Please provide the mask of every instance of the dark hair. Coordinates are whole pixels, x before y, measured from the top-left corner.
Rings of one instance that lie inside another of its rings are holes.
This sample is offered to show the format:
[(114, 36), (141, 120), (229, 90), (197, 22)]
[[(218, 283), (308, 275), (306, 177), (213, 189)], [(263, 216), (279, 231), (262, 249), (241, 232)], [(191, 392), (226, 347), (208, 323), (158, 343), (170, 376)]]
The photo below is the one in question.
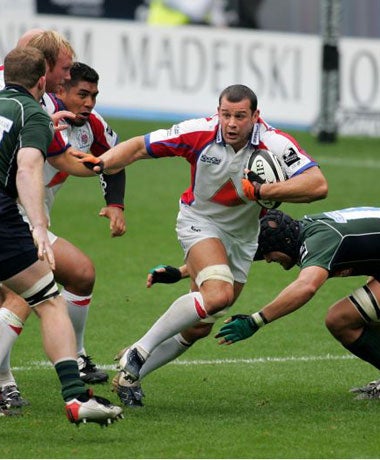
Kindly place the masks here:
[(77, 85), (79, 82), (84, 81), (97, 84), (99, 80), (99, 76), (97, 72), (92, 68), (86, 64), (79, 62), (74, 62), (70, 70), (71, 79), (66, 81), (65, 82), (64, 87), (69, 88)]
[(239, 102), (245, 99), (249, 99), (250, 103), (250, 107), (253, 112), (257, 110), (258, 102), (256, 94), (248, 87), (244, 85), (239, 84), (235, 84), (227, 87), (222, 91), (219, 97), (219, 107), (223, 98), (225, 98), (231, 102)]
[(295, 263), (298, 260), (301, 243), (300, 237), (301, 225), (299, 221), (293, 219), (288, 215), (278, 210), (269, 210), (260, 220), (260, 229), (258, 254), (258, 258), (272, 251), (279, 251), (289, 256)]
[(46, 63), (44, 55), (39, 49), (29, 46), (24, 47), (18, 47), (12, 50), (5, 56), (4, 63), (4, 81), (6, 85), (13, 84), (17, 84), (27, 89), (33, 88), (37, 83), (40, 78), (46, 74)]

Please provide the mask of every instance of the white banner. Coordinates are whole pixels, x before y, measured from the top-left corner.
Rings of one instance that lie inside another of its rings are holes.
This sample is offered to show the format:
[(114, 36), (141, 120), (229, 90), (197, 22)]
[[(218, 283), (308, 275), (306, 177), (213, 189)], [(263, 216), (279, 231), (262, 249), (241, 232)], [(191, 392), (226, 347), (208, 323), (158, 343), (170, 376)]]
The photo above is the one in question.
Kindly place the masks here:
[(71, 42), (77, 53), (77, 58), (94, 67), (100, 75), (99, 111), (120, 116), (133, 116), (162, 117), (180, 119), (187, 116), (208, 115), (215, 113), (220, 91), (228, 85), (235, 83), (247, 84), (257, 93), (262, 115), (272, 123), (278, 125), (306, 127), (313, 123), (317, 115), (318, 100), (320, 48), (318, 37), (311, 36), (189, 26), (174, 28), (151, 27), (131, 21), (96, 20), (39, 15), (32, 19), (0, 18), (0, 58), (13, 46), (24, 30), (33, 27), (54, 28), (64, 34)]
[(373, 39), (358, 39), (346, 38), (341, 40), (341, 98), (340, 109), (338, 113), (338, 122), (339, 132), (346, 135), (359, 134), (380, 137), (380, 41)]
[[(32, 27), (54, 28), (64, 34), (70, 41), (76, 51), (78, 59), (94, 67), (100, 75), (100, 93), (98, 99), (98, 110), (106, 116), (160, 118), (179, 120), (189, 117), (210, 115), (215, 112), (220, 91), (229, 84), (242, 83), (249, 86), (256, 92), (263, 117), (273, 125), (288, 128), (309, 129), (317, 120), (320, 103), (321, 55), (321, 37), (311, 35), (272, 33), (256, 30), (223, 29), (211, 27), (195, 27), (191, 26), (164, 28), (148, 26), (139, 22), (40, 15), (26, 18), (0, 16), (0, 61), (16, 43), (19, 36), (26, 30)], [(342, 38), (339, 43), (341, 68), (340, 75), (341, 96), (340, 100), (339, 123), (342, 132), (355, 134), (363, 132), (363, 127), (353, 123), (354, 114), (360, 113), (368, 118), (366, 124), (367, 134), (380, 135), (373, 118), (380, 109), (380, 41)], [(368, 130), (368, 122), (372, 123), (372, 128)]]

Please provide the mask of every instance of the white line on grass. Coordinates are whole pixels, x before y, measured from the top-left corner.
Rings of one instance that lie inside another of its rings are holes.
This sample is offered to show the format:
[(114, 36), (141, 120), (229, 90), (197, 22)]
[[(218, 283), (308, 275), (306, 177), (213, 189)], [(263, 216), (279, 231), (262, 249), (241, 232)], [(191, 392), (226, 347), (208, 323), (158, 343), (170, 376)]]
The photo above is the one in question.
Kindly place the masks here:
[[(244, 359), (246, 358), (226, 359), (204, 360), (176, 360), (170, 363), (172, 365), (182, 366), (215, 365), (246, 364), (256, 364), (292, 362), (336, 361), (341, 360), (353, 359), (356, 357), (352, 355), (337, 355), (325, 354), (327, 355), (313, 356), (299, 356), (277, 357), (263, 357)], [(22, 371), (46, 369), (52, 367), (52, 364), (48, 361), (33, 361), (27, 366), (12, 367), (12, 370)], [(117, 365), (102, 364), (98, 364), (99, 368), (107, 370), (115, 370)]]
[(203, 360), (176, 360), (171, 364), (180, 365), (212, 365), (219, 364), (217, 365), (230, 364), (259, 364), (263, 363), (284, 362), (311, 362), (316, 361), (339, 360), (345, 360), (355, 358), (355, 356), (351, 355), (334, 355), (326, 354), (328, 355), (316, 356), (299, 356), (277, 357), (262, 357), (246, 359), (240, 358), (242, 359)]
[(339, 158), (325, 157), (319, 157), (317, 161), (321, 164), (331, 165), (335, 166), (353, 168), (376, 169), (380, 168), (379, 162), (371, 159), (356, 160)]

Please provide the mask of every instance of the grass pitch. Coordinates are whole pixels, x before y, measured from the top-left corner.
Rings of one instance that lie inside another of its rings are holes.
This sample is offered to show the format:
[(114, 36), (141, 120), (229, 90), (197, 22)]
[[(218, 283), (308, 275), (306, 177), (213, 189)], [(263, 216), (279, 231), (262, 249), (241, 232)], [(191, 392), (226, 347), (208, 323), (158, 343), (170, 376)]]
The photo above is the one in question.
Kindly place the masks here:
[[(125, 419), (106, 429), (91, 424), (77, 428), (66, 421), (57, 377), (42, 351), (38, 320), (31, 316), (13, 350), (12, 361), (15, 375), (23, 394), (31, 403), (22, 417), (1, 418), (2, 432), (0, 458), (379, 458), (378, 422), (380, 401), (355, 401), (348, 388), (380, 377), (376, 369), (350, 355), (329, 334), (323, 325), (327, 307), (365, 282), (361, 277), (329, 280), (309, 304), (293, 314), (267, 326), (250, 339), (228, 347), (220, 347), (212, 336), (199, 342), (175, 362), (149, 375), (142, 384), (146, 395), (144, 408), (125, 411)], [(159, 161), (142, 161), (128, 167), (126, 200), (127, 234), (120, 238), (110, 239), (107, 221), (96, 216), (103, 203), (98, 180), (71, 178), (58, 195), (52, 218), (53, 231), (82, 248), (94, 261), (97, 271), (97, 281), (87, 327), (86, 345), (95, 362), (108, 369), (112, 379), (115, 353), (141, 336), (174, 299), (188, 290), (187, 281), (173, 285), (158, 285), (147, 291), (145, 281), (147, 270), (158, 263), (180, 264), (183, 256), (174, 231), (179, 195), (188, 186), (190, 174), (187, 163), (180, 159), (163, 159)], [(336, 144), (320, 144), (308, 133), (294, 133), (302, 146), (319, 161), (329, 183), (329, 197), (325, 200), (309, 204), (283, 205), (282, 209), (297, 218), (305, 214), (359, 205), (380, 205), (379, 195), (380, 139), (341, 138)], [(254, 265), (247, 286), (232, 311), (246, 313), (258, 310), (298, 274), (297, 269), (285, 273), (278, 265), (261, 262)], [(112, 120), (112, 124), (122, 139), (170, 124)], [(118, 399), (108, 384), (93, 388), (97, 393), (117, 403)]]

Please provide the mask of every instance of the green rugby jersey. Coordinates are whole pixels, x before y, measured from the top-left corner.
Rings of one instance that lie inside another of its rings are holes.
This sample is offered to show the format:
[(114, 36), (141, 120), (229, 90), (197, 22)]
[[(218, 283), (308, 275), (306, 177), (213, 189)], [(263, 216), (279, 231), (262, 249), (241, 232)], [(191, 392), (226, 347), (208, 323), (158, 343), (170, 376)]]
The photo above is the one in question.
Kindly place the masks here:
[(0, 188), (13, 198), (17, 197), (16, 179), (17, 165), (17, 153), (20, 148), (28, 147), (32, 147), (41, 151), (45, 158), (49, 146), (53, 138), (54, 132), (53, 124), (51, 119), (47, 113), (45, 113), (33, 96), (22, 87), (11, 85), (0, 92)]
[(300, 257), (298, 263), (301, 269), (311, 266), (317, 266), (327, 269), (330, 277), (339, 276), (373, 275), (380, 274), (380, 208), (368, 207), (357, 207), (305, 216), (302, 221)]

